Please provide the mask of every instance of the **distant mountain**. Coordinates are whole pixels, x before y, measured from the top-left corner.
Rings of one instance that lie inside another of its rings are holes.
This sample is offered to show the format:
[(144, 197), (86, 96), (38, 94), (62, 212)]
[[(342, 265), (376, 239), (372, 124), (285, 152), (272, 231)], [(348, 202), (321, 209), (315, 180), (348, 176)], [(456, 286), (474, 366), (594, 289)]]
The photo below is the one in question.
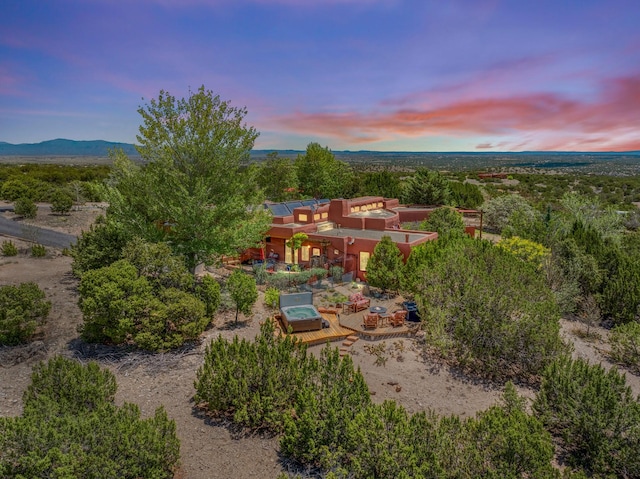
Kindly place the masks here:
[(109, 149), (120, 148), (128, 155), (133, 156), (138, 156), (138, 153), (133, 144), (114, 142), (110, 142), (101, 140), (85, 141), (78, 141), (63, 139), (57, 139), (36, 143), (13, 144), (5, 142), (0, 142), (0, 156), (89, 156), (104, 157), (108, 156)]

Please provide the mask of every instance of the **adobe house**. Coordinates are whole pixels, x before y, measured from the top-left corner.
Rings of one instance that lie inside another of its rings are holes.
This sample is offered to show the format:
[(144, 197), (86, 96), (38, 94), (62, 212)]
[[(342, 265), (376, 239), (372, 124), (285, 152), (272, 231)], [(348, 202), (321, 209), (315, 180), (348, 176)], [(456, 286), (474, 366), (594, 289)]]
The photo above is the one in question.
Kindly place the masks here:
[[(299, 264), (303, 266), (326, 267), (333, 265), (343, 266), (345, 273), (353, 273), (353, 277), (365, 280), (367, 264), (377, 244), (383, 236), (390, 236), (401, 252), (406, 260), (412, 248), (418, 245), (437, 238), (437, 233), (401, 229), (400, 223), (425, 220), (434, 207), (402, 206), (397, 199), (387, 199), (375, 196), (348, 199), (329, 199), (294, 201), (279, 203), (265, 203), (265, 207), (271, 211), (273, 217), (271, 226), (265, 237), (263, 252), (257, 249), (253, 253), (255, 258), (276, 254), (279, 260), (289, 264)], [(309, 237), (293, 258), (291, 249), (285, 243), (296, 233), (304, 233)]]

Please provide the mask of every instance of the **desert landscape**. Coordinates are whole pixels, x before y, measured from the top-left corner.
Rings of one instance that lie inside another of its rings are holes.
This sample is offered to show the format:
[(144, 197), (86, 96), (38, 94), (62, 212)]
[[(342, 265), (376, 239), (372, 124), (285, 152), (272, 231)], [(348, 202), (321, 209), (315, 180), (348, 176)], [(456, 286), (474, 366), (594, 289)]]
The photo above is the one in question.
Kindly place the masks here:
[[(29, 383), (33, 365), (57, 354), (85, 361), (95, 360), (116, 374), (118, 385), (117, 402), (136, 402), (144, 416), (150, 416), (161, 404), (176, 423), (181, 445), (182, 466), (178, 477), (199, 479), (237, 477), (276, 478), (282, 471), (294, 471), (294, 466), (279, 458), (277, 438), (238, 434), (224, 424), (218, 424), (201, 415), (192, 402), (196, 372), (202, 362), (206, 344), (216, 336), (252, 338), (259, 332), (260, 324), (271, 314), (260, 297), (250, 317), (242, 317), (238, 327), (234, 327), (233, 311), (221, 311), (199, 342), (176, 352), (162, 354), (124, 353), (120, 349), (85, 344), (80, 340), (77, 328), (83, 321), (78, 305), (77, 281), (71, 274), (71, 258), (49, 247), (45, 258), (34, 258), (26, 253), (28, 243), (11, 238), (21, 251), (17, 257), (0, 257), (0, 284), (16, 284), (34, 280), (44, 291), (53, 305), (47, 323), (35, 342), (22, 346), (0, 348), (0, 416), (15, 416), (21, 413), (23, 392)], [(466, 377), (446, 365), (433, 362), (423, 355), (420, 337), (407, 337), (373, 341), (361, 339), (348, 348), (355, 364), (363, 373), (375, 402), (393, 399), (411, 412), (430, 409), (442, 415), (472, 416), (496, 403), (501, 395), (501, 386)], [(101, 205), (87, 205), (67, 216), (52, 215), (46, 204), (40, 204), (37, 218), (24, 222), (76, 235), (88, 227), (103, 210)], [(563, 337), (574, 345), (574, 355), (611, 367), (607, 357), (607, 331), (598, 327), (599, 341), (585, 341), (579, 333), (582, 323), (562, 319)], [(640, 394), (640, 378), (627, 372), (627, 381), (636, 395)], [(371, 351), (371, 345), (380, 348), (384, 344), (383, 365)], [(521, 384), (518, 392), (527, 397), (533, 397), (534, 391)], [(403, 299), (397, 297), (386, 302), (390, 307)], [(323, 346), (311, 346), (309, 350), (317, 354)], [(11, 218), (13, 213), (5, 212), (4, 217)], [(332, 343), (330, 347), (339, 347), (341, 343)]]

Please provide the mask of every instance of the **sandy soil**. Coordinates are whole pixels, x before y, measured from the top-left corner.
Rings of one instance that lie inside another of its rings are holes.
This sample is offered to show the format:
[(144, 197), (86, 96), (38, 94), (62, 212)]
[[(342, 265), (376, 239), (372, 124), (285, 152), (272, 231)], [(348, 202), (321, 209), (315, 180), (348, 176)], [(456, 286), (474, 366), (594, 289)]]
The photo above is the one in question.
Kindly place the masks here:
[[(182, 466), (179, 477), (197, 479), (239, 477), (274, 478), (284, 470), (277, 453), (278, 444), (276, 439), (256, 437), (235, 438), (228, 429), (202, 418), (194, 409), (191, 401), (196, 371), (202, 362), (206, 343), (219, 335), (229, 338), (236, 334), (250, 339), (258, 333), (260, 322), (268, 316), (259, 299), (252, 318), (243, 318), (238, 328), (232, 328), (232, 313), (221, 313), (217, 319), (215, 327), (206, 332), (201, 343), (190, 350), (179, 353), (152, 356), (136, 355), (126, 357), (102, 356), (100, 362), (115, 373), (118, 384), (117, 402), (136, 402), (146, 417), (162, 404), (176, 422), (181, 444)], [(21, 397), (30, 380), (31, 369), (37, 361), (59, 354), (78, 357), (79, 348), (86, 354), (81, 358), (88, 359), (91, 349), (78, 340), (77, 326), (83, 322), (77, 304), (77, 282), (70, 274), (71, 259), (51, 250), (45, 258), (32, 258), (25, 253), (9, 258), (0, 257), (0, 284), (16, 284), (27, 281), (36, 281), (52, 303), (52, 310), (47, 324), (35, 343), (27, 346), (0, 349), (0, 416), (13, 416), (21, 414)], [(384, 342), (359, 340), (350, 347), (355, 364), (361, 368), (376, 403), (392, 398), (412, 412), (430, 409), (444, 415), (452, 414), (470, 416), (495, 404), (502, 392), (494, 385), (467, 379), (449, 368), (423, 360), (417, 339), (385, 339), (384, 365), (376, 364), (376, 356), (367, 350)], [(574, 333), (577, 323), (562, 320), (563, 336), (575, 344), (575, 355), (611, 367), (606, 358), (606, 330), (597, 329), (602, 341), (587, 342)], [(98, 207), (72, 213), (63, 224), (43, 210), (34, 223), (78, 234), (100, 211)], [(640, 378), (628, 373), (627, 378), (636, 395), (640, 393)], [(532, 398), (535, 391), (520, 389), (522, 394)], [(314, 346), (311, 351), (319, 351), (320, 346)]]

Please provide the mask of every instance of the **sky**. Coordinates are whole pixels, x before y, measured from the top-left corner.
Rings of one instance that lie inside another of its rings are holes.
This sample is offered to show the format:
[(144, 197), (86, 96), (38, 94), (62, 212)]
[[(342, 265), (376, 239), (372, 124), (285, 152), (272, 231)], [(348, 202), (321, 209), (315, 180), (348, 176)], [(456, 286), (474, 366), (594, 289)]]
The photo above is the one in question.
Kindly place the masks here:
[(58, 138), (135, 143), (142, 117), (137, 111), (164, 90), (181, 99), (202, 85), (233, 105), (247, 108), (246, 123), (260, 132), (255, 149), (304, 149), (311, 141), (337, 150), (424, 151), (640, 151), (640, 0), (3, 0), (0, 4), (0, 142), (31, 143)]

